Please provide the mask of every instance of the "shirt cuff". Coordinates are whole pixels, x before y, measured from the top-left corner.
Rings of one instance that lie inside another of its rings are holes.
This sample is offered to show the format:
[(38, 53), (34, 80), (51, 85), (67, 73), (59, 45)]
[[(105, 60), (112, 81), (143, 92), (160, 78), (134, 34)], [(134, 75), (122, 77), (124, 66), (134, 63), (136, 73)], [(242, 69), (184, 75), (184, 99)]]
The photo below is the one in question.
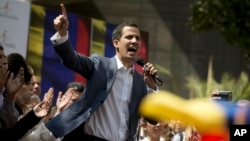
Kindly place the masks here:
[(147, 86), (147, 89), (148, 93), (154, 93), (152, 92), (157, 93), (159, 92), (159, 90), (158, 86), (156, 86), (156, 89), (153, 89)]
[(60, 36), (57, 31), (50, 39), (53, 45), (56, 46), (57, 46), (67, 41), (69, 37), (67, 33), (65, 36)]

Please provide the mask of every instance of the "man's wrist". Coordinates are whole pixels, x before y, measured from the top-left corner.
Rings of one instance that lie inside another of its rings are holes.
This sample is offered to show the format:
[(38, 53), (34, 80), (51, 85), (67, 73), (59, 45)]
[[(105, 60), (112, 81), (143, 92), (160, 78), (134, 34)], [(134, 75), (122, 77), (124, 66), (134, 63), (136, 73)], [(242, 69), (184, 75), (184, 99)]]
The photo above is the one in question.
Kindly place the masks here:
[(69, 37), (68, 36), (68, 31), (67, 34), (64, 36), (59, 35), (59, 33), (57, 32), (49, 39), (51, 40), (53, 45), (56, 46), (57, 46), (67, 41)]
[(16, 97), (12, 94), (11, 94), (5, 90), (4, 93), (6, 99), (9, 100), (14, 100), (15, 98)]
[(66, 36), (67, 35), (67, 31), (65, 32), (58, 32), (59, 38), (62, 37)]
[(149, 87), (154, 90), (156, 90), (157, 89), (157, 85), (155, 84), (149, 84), (151, 85), (147, 84), (148, 86)]

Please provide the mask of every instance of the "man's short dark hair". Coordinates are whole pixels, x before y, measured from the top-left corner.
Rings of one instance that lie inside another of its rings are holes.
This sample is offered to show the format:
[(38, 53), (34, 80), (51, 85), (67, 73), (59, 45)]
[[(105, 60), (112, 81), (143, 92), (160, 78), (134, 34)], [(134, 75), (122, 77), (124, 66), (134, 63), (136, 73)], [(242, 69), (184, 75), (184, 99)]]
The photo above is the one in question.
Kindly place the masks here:
[(8, 67), (9, 71), (14, 73), (14, 77), (16, 77), (18, 73), (20, 68), (23, 67), (24, 71), (24, 79), (25, 83), (28, 83), (31, 79), (32, 75), (29, 71), (27, 64), (24, 58), (21, 54), (17, 53), (12, 53), (10, 54), (9, 54), (7, 58), (8, 60)]
[(119, 40), (120, 39), (122, 35), (122, 31), (125, 26), (135, 27), (138, 28), (138, 25), (134, 23), (130, 22), (126, 22), (124, 23), (123, 23), (117, 26), (113, 31), (112, 36), (112, 40), (116, 39)]
[(65, 92), (64, 90), (64, 94), (69, 88), (73, 88), (75, 92), (76, 91), (82, 93), (84, 91), (85, 87), (81, 82), (70, 82), (66, 87)]

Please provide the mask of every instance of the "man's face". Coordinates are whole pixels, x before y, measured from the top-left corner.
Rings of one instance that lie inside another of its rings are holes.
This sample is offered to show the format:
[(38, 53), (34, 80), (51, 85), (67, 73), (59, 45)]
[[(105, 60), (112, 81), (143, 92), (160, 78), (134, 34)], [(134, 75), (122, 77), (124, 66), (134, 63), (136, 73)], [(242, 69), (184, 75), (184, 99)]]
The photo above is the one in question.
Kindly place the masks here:
[(125, 26), (122, 31), (122, 34), (120, 39), (119, 40), (117, 39), (113, 40), (113, 43), (116, 49), (116, 53), (118, 57), (119, 58), (123, 61), (121, 62), (129, 62), (134, 60), (137, 58), (141, 45), (141, 38), (139, 29), (135, 27), (131, 26)]
[(7, 64), (7, 58), (3, 51), (3, 50), (0, 49), (0, 67), (5, 64)]

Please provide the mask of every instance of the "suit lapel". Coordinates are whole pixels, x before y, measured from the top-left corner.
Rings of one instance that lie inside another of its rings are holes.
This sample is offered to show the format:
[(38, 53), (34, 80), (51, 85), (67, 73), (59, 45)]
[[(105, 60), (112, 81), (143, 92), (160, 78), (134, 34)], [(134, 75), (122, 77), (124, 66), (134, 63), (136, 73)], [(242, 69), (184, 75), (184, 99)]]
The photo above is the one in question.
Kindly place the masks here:
[(143, 84), (140, 81), (140, 75), (135, 71), (134, 71), (135, 73), (133, 75), (133, 84), (131, 98), (130, 104), (129, 106), (130, 116), (132, 116), (135, 111), (136, 110), (138, 106), (138, 102), (140, 99), (141, 95), (140, 95), (142, 92), (142, 86), (139, 86)]
[(111, 57), (113, 58), (109, 59), (109, 61), (107, 65), (109, 66), (107, 66), (109, 71), (107, 71), (107, 94), (109, 93), (113, 84), (115, 79), (115, 75), (117, 70), (117, 65), (115, 57)]

